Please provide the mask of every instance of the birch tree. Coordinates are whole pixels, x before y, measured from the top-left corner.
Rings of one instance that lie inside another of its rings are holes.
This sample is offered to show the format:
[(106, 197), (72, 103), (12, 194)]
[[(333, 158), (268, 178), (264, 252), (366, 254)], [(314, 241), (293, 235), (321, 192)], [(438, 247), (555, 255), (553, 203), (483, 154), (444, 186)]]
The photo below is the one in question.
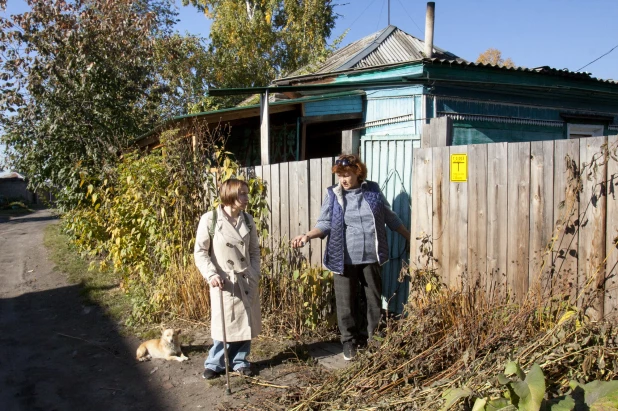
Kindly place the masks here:
[[(210, 59), (210, 70), (209, 83), (211, 87), (243, 87), (266, 86), (274, 79), (315, 61), (326, 57), (331, 50), (328, 41), (337, 18), (332, 0), (183, 0), (184, 4), (193, 4), (213, 21), (211, 26), (209, 47)], [(228, 99), (224, 104), (232, 104), (238, 100)]]

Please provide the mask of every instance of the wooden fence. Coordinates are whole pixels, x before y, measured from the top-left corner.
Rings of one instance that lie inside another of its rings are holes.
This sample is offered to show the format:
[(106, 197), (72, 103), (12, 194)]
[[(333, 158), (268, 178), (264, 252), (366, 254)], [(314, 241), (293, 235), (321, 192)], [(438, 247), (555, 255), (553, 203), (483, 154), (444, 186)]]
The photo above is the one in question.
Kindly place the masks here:
[[(276, 248), (281, 240), (289, 240), (298, 235), (305, 233), (314, 227), (320, 214), (322, 202), (326, 192), (326, 188), (334, 184), (334, 177), (331, 171), (335, 157), (316, 159), (252, 167), (254, 174), (263, 179), (267, 186), (267, 202), (271, 211), (267, 222), (270, 232), (270, 249)], [(299, 250), (312, 265), (321, 266), (322, 253), (326, 240), (314, 239), (306, 246)]]
[[(604, 147), (616, 150), (618, 136), (565, 140), (441, 147), (413, 149), (412, 230), (413, 237), (425, 233), (431, 240), (434, 261), (428, 263), (441, 273), (445, 283), (452, 287), (480, 285), (486, 289), (522, 298), (538, 280), (562, 281), (575, 297), (588, 281), (593, 282), (587, 295), (597, 301), (593, 304), (598, 316), (615, 316), (618, 309), (618, 288), (616, 280), (618, 253), (616, 242), (618, 238), (618, 162), (615, 157), (606, 162), (592, 162), (593, 156), (599, 157)], [(449, 174), (450, 154), (468, 153), (468, 180), (464, 183), (451, 182)], [(411, 246), (411, 263), (421, 266), (427, 262), (427, 255), (420, 252), (419, 241)], [(581, 186), (578, 194), (572, 175), (582, 170)]]

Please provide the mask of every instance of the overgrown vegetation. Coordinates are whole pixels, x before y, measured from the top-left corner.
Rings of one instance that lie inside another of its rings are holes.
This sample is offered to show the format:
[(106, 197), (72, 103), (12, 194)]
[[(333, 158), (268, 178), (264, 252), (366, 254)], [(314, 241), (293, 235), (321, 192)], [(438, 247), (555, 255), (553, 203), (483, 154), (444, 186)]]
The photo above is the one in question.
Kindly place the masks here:
[(93, 259), (92, 269), (116, 273), (121, 289), (130, 297), (132, 307), (129, 324), (153, 323), (175, 317), (198, 321), (209, 318), (210, 308), (208, 286), (195, 267), (192, 256), (196, 228), (201, 214), (218, 204), (217, 189), (220, 182), (234, 176), (247, 180), (250, 188), (249, 212), (254, 215), (258, 232), (262, 242), (262, 302), (266, 332), (294, 338), (307, 333), (324, 332), (334, 325), (332, 274), (306, 265), (284, 240), (273, 250), (266, 246), (270, 241), (266, 217), (269, 212), (265, 200), (266, 187), (258, 178), (240, 169), (231, 154), (222, 149), (227, 135), (226, 129), (197, 126), (191, 131), (196, 141), (179, 136), (177, 129), (163, 133), (164, 148), (147, 155), (137, 152), (125, 154), (117, 169), (110, 169), (103, 179), (82, 173), (80, 183), (86, 194), (83, 200), (63, 217), (64, 230), (81, 252)]
[[(587, 208), (579, 209), (584, 178), (597, 182), (590, 202), (607, 193), (607, 181), (596, 174), (608, 161), (618, 161), (617, 147), (606, 147), (579, 170), (567, 157), (568, 188), (554, 236), (546, 251), (548, 262), (540, 268), (539, 279), (521, 301), (516, 300), (499, 286), (487, 289), (464, 274), (460, 290), (448, 289), (442, 282), (442, 273), (435, 271), (431, 238), (420, 238), (420, 249), (425, 258), (420, 266), (402, 270), (402, 280), (410, 279), (410, 297), (401, 320), (389, 322), (380, 346), (363, 355), (349, 367), (331, 375), (308, 375), (299, 385), (307, 388), (293, 388), (269, 402), (271, 409), (313, 410), (326, 409), (368, 409), (409, 410), (444, 409), (483, 410), (515, 410), (538, 411), (544, 406), (554, 410), (614, 409), (616, 399), (610, 396), (618, 378), (618, 329), (612, 322), (588, 316), (598, 313), (599, 285), (616, 275), (616, 267), (605, 267), (606, 260), (592, 269), (577, 287), (570, 283), (562, 263), (565, 257), (563, 237), (578, 230), (578, 224)], [(506, 363), (509, 375), (512, 368), (517, 376), (508, 379), (502, 374)], [(612, 252), (617, 252), (618, 240), (616, 236)], [(531, 370), (526, 377), (521, 369)], [(542, 394), (539, 384), (543, 378)], [(605, 312), (609, 316), (616, 312)]]

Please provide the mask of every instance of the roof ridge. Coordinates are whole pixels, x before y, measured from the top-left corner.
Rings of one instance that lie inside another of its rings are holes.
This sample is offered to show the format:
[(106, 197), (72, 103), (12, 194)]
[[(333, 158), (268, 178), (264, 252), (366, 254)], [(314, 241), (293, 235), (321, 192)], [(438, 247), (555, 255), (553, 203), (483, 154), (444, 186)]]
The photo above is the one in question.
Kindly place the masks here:
[(361, 60), (366, 57), (377, 49), (381, 45), (383, 41), (391, 35), (394, 31), (399, 29), (393, 25), (389, 25), (384, 29), (380, 31), (375, 33), (376, 37), (373, 42), (361, 50), (347, 61), (343, 64), (339, 66), (336, 70), (342, 70), (354, 67)]

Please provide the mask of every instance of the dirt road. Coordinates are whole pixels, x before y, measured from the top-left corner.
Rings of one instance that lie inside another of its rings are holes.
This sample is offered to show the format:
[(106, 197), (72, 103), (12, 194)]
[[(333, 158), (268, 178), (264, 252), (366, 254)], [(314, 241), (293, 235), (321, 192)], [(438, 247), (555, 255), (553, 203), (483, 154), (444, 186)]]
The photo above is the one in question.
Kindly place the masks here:
[(226, 397), (221, 386), (208, 384), (201, 377), (204, 346), (199, 354), (187, 352), (191, 360), (182, 364), (157, 360), (145, 363), (135, 363), (134, 354), (139, 341), (119, 334), (120, 327), (103, 314), (98, 306), (85, 306), (79, 295), (79, 286), (68, 284), (63, 274), (55, 270), (43, 245), (43, 232), (46, 225), (57, 221), (49, 211), (38, 211), (24, 217), (0, 217), (0, 409), (6, 410), (134, 410), (223, 409), (230, 404), (242, 408), (241, 400), (247, 398), (248, 388), (239, 387), (233, 397)]

